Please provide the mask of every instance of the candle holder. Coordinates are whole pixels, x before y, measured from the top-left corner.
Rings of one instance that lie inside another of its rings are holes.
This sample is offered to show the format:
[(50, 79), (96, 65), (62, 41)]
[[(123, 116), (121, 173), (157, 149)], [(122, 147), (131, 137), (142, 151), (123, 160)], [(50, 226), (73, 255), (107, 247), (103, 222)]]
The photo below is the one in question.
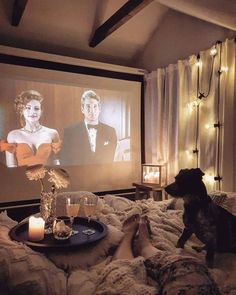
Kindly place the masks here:
[(167, 173), (167, 165), (165, 164), (142, 164), (142, 183), (147, 184), (152, 184), (157, 186), (162, 187), (166, 185)]

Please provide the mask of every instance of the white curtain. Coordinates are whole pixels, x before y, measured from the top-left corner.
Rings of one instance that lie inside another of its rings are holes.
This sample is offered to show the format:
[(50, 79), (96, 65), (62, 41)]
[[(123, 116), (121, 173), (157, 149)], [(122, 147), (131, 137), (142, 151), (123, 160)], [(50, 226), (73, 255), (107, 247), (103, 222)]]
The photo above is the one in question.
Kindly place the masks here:
[[(236, 190), (236, 176), (234, 167), (236, 162), (236, 130), (235, 126), (236, 88), (235, 84), (236, 48), (234, 40), (227, 40), (221, 44), (216, 45), (217, 53), (214, 58), (210, 53), (210, 49), (200, 53), (200, 65), (197, 65), (197, 56), (192, 56), (187, 60), (179, 61), (174, 65), (170, 65), (164, 69), (158, 69), (146, 76), (145, 107), (145, 139), (146, 163), (153, 163), (167, 162), (168, 167), (168, 182), (171, 182), (180, 169), (199, 167), (206, 173), (204, 179), (208, 189), (215, 189), (220, 188), (229, 191)], [(219, 187), (219, 181), (214, 181), (214, 176), (221, 176), (222, 180)], [(198, 99), (197, 90), (206, 97)], [(199, 124), (197, 124), (197, 109), (199, 109)], [(219, 118), (220, 128), (214, 127)], [(192, 153), (196, 148), (199, 153)], [(221, 140), (216, 140), (219, 135)], [(196, 103), (200, 105), (197, 108)]]

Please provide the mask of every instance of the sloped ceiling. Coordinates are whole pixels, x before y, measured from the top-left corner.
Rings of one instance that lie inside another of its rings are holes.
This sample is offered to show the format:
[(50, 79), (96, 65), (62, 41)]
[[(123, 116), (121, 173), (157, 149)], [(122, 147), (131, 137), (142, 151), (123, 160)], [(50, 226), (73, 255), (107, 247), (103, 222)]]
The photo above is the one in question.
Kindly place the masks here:
[(87, 59), (124, 65), (129, 65), (130, 61), (136, 56), (142, 52), (150, 41), (155, 31), (160, 29), (163, 21), (170, 10), (176, 10), (211, 23), (236, 31), (236, 0), (197, 0), (154, 0), (126, 22), (94, 48), (89, 47), (89, 43), (96, 29), (100, 26), (128, 1), (126, 0), (41, 0), (32, 0), (28, 1), (18, 26), (12, 26), (11, 22), (14, 0), (2, 0), (0, 3), (0, 44), (41, 51), (72, 56)]
[(176, 0), (158, 0), (158, 2), (170, 8), (181, 12), (198, 18), (211, 23), (230, 29), (236, 31), (236, 1), (234, 0)]

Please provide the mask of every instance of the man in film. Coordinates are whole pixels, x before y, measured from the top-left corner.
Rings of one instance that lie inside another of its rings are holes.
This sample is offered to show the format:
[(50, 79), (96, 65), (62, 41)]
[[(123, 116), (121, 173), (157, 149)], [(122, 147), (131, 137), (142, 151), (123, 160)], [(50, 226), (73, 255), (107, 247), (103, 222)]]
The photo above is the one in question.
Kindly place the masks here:
[(81, 99), (81, 110), (84, 116), (84, 120), (72, 126), (68, 127), (64, 130), (64, 136), (61, 154), (61, 161), (62, 165), (70, 165), (97, 164), (113, 162), (117, 144), (117, 139), (116, 130), (112, 127), (99, 121), (99, 117), (101, 110), (101, 103), (100, 98), (93, 90), (88, 90), (83, 93)]

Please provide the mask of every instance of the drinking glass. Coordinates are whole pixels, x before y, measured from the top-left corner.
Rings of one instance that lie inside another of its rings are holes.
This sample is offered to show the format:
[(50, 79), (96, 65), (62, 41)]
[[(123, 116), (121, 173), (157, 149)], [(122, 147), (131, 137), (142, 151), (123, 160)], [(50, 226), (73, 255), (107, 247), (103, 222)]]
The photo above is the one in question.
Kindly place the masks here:
[[(95, 214), (97, 206), (98, 198), (97, 196), (86, 196), (88, 197), (84, 197), (83, 201), (84, 211), (85, 214), (88, 219), (88, 226), (90, 222), (90, 218)], [(95, 233), (96, 231), (92, 228), (88, 228), (84, 230), (83, 229), (83, 233), (87, 235), (91, 235)]]
[[(74, 217), (78, 216), (79, 211), (80, 207), (80, 202), (79, 204), (78, 200), (74, 200), (70, 197), (69, 196), (66, 200), (66, 208), (67, 216), (69, 216), (72, 224), (72, 228), (73, 228)], [(72, 229), (74, 230), (72, 230), (73, 234), (77, 234), (78, 232), (79, 231)]]

